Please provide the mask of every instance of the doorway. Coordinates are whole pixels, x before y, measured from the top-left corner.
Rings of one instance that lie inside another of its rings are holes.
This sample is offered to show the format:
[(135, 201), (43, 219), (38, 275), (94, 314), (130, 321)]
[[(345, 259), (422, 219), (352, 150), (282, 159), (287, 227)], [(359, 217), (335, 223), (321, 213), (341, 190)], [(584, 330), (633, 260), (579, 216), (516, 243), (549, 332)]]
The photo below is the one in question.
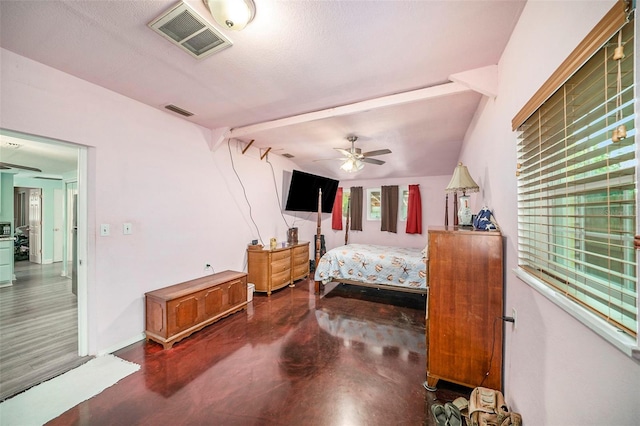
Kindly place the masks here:
[[(16, 249), (27, 253), (25, 258), (14, 260), (14, 282), (0, 293), (3, 314), (0, 321), (3, 336), (0, 401), (41, 382), (74, 368), (89, 359), (87, 340), (86, 274), (78, 266), (81, 256), (86, 256), (86, 148), (62, 142), (0, 129), (0, 144), (3, 160), (13, 164), (41, 171), (26, 173), (22, 170), (9, 170), (14, 180), (14, 201), (8, 209), (6, 197), (2, 197), (2, 215), (10, 214), (15, 235), (22, 229), (26, 243)], [(36, 310), (27, 318), (20, 318), (18, 306), (27, 302)], [(8, 145), (20, 146), (21, 156), (14, 156), (4, 148)], [(53, 166), (62, 159), (68, 162), (55, 172), (45, 170), (45, 166)], [(74, 234), (80, 237), (77, 250), (73, 250), (69, 240)], [(71, 229), (75, 220), (84, 228)], [(54, 306), (46, 303), (46, 298), (56, 301)], [(38, 324), (30, 323), (37, 319), (45, 321)], [(71, 276), (79, 276), (77, 281), (72, 282)], [(11, 333), (21, 327), (22, 333)], [(67, 202), (69, 197), (80, 202)], [(72, 256), (77, 251), (79, 256)], [(36, 331), (41, 330), (42, 336)]]

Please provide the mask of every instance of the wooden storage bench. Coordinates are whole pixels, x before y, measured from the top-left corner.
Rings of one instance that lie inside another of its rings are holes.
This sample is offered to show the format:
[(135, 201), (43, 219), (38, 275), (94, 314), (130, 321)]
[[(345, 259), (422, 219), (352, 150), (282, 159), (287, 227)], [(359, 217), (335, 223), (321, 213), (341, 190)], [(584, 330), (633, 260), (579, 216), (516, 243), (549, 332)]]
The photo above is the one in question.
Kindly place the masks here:
[(225, 271), (204, 277), (145, 293), (146, 313), (146, 341), (152, 340), (162, 344), (165, 349), (171, 348), (174, 343), (226, 316), (246, 308), (247, 302), (247, 274), (243, 272)]

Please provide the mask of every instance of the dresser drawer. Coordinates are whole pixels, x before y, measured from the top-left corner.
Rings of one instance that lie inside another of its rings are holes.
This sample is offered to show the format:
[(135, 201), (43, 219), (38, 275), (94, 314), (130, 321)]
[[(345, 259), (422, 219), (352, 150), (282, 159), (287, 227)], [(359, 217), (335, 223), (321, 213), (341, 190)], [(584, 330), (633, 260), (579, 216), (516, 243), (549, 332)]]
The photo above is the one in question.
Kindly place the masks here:
[(281, 250), (272, 252), (271, 255), (271, 260), (272, 262), (285, 259), (289, 261), (290, 257), (291, 250), (287, 249), (283, 250)]
[(290, 260), (288, 259), (281, 259), (283, 260), (272, 261), (271, 266), (272, 275), (273, 274), (278, 273), (286, 271), (289, 271), (291, 268)]
[(294, 266), (305, 265), (309, 262), (308, 254), (302, 253), (303, 254), (295, 255), (293, 259), (293, 264)]
[(302, 264), (304, 265), (299, 265), (294, 267), (292, 276), (297, 279), (297, 278), (302, 277), (307, 275), (309, 270), (307, 264)]
[(283, 272), (275, 273), (272, 275), (272, 289), (276, 289), (289, 283), (290, 283), (291, 278), (290, 269), (287, 269), (287, 270)]

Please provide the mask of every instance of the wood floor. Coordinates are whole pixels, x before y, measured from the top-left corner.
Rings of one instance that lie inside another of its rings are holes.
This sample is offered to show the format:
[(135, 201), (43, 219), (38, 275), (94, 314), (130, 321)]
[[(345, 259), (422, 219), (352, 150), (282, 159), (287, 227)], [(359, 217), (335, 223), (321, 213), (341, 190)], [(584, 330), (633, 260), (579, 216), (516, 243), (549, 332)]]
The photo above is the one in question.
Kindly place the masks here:
[(269, 297), (262, 293), (255, 294), (247, 308), (203, 329), (166, 350), (159, 344), (141, 341), (115, 352), (116, 356), (140, 365), (141, 369), (49, 422), (47, 426), (64, 425), (263, 425), (373, 425), (436, 425), (430, 408), (433, 403), (443, 404), (463, 395), (468, 398), (471, 390), (440, 381), (436, 392), (429, 392), (422, 386), (426, 377), (425, 298), (419, 295), (332, 284), (328, 284), (323, 296), (314, 295), (313, 281), (305, 280), (275, 292)]
[(78, 357), (77, 352), (77, 310), (76, 297), (71, 290), (71, 280), (61, 276), (62, 263), (42, 265), (20, 260), (15, 266), (15, 272), (17, 279), (12, 286), (0, 288), (0, 401), (69, 370), (91, 359), (91, 357)]

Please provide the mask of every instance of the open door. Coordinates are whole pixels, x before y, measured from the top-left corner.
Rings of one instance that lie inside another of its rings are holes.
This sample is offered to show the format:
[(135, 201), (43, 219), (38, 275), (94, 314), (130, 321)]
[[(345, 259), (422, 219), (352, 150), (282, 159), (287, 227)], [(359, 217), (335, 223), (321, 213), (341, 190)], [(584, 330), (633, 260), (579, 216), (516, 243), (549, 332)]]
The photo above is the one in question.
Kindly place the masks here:
[(29, 261), (35, 263), (42, 264), (41, 241), (41, 224), (42, 220), (41, 209), (41, 189), (34, 189), (29, 189)]

